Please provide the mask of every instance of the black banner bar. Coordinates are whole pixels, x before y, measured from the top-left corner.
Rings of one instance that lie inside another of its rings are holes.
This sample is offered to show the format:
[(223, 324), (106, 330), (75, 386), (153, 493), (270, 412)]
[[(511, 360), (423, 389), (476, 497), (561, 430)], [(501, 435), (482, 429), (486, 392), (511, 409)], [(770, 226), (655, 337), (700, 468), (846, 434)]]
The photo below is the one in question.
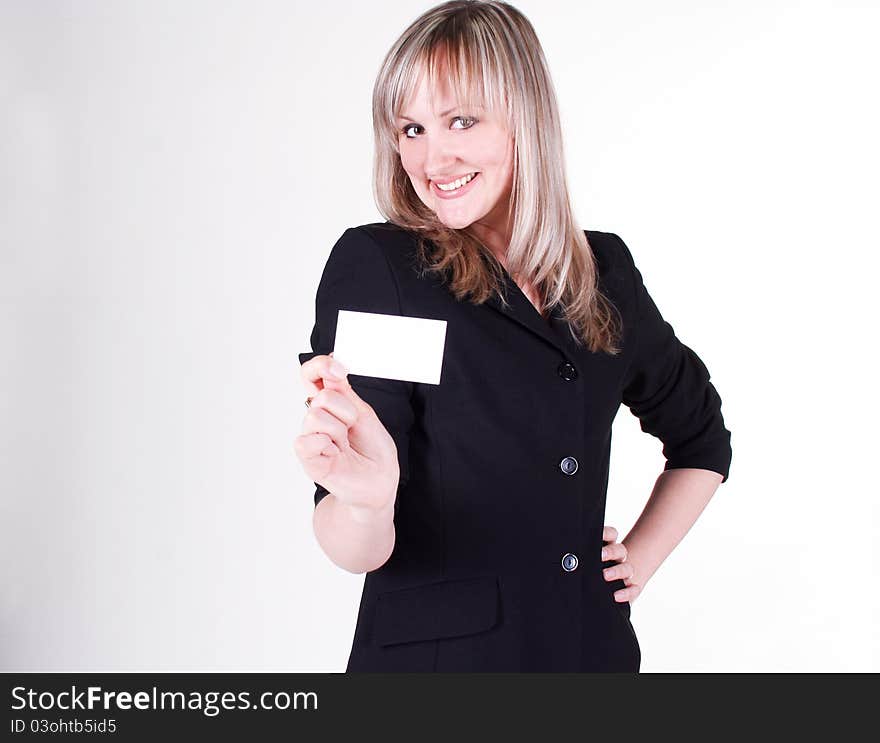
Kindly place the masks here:
[(772, 733), (789, 739), (797, 728), (816, 735), (827, 723), (837, 738), (848, 730), (859, 732), (873, 702), (867, 691), (876, 685), (876, 674), (430, 674), (132, 673), (4, 673), (7, 717), (3, 730), (5, 740), (65, 737), (147, 740), (212, 735), (237, 738), (283, 734), (314, 741), (343, 735), (415, 740), (440, 736), (446, 740), (469, 741), (479, 731), (495, 736), (573, 732), (587, 741), (606, 734), (611, 741), (661, 733), (698, 735), (703, 739), (740, 734), (762, 739)]

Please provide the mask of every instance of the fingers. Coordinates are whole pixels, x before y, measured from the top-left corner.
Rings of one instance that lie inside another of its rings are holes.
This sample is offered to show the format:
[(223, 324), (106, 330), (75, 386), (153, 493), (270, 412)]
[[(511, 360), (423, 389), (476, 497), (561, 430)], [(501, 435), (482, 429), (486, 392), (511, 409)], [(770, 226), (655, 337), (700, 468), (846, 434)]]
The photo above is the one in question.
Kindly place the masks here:
[(309, 397), (315, 398), (322, 390), (336, 390), (352, 403), (359, 414), (364, 413), (369, 414), (373, 410), (353, 389), (347, 377), (348, 371), (345, 366), (333, 359), (331, 354), (316, 356), (301, 365), (301, 376)]
[(318, 355), (302, 364), (300, 368), (301, 378), (309, 396), (313, 396), (326, 387), (325, 382), (329, 382), (329, 386), (335, 389), (344, 389), (347, 385), (347, 369), (332, 357), (332, 353), (327, 355)]
[(628, 554), (626, 546), (622, 543), (614, 542), (603, 547), (601, 551), (601, 561), (616, 560), (621, 562), (627, 559)]
[(631, 602), (640, 594), (642, 586), (636, 583), (635, 567), (632, 563), (627, 561), (628, 553), (625, 544), (615, 542), (602, 548), (602, 560), (616, 560), (618, 563), (603, 569), (603, 577), (606, 582), (621, 580), (625, 582), (625, 587), (614, 592), (614, 598), (617, 603)]
[(627, 601), (632, 602), (637, 598), (643, 587), (634, 584), (623, 589), (620, 589), (613, 594), (615, 601), (622, 603)]
[[(640, 590), (639, 586), (634, 583), (635, 569), (632, 563), (627, 562), (628, 552), (626, 547), (623, 543), (613, 542), (604, 546), (601, 551), (601, 557), (602, 561), (614, 560), (618, 563), (603, 569), (603, 579), (608, 582), (621, 579), (630, 584), (614, 593), (615, 600), (619, 602), (627, 602), (635, 598)], [(607, 535), (616, 540), (618, 532), (612, 527), (605, 527), (603, 538)]]
[(295, 449), (301, 460), (308, 460), (320, 456), (333, 456), (341, 452), (333, 442), (330, 436), (324, 433), (311, 433), (301, 435), (296, 438), (294, 444)]
[(610, 581), (619, 579), (630, 580), (634, 577), (634, 568), (632, 564), (627, 562), (623, 562), (616, 565), (603, 569), (603, 575), (606, 581)]
[(309, 411), (318, 410), (323, 410), (337, 418), (348, 427), (353, 426), (359, 416), (359, 411), (353, 399), (345, 391), (327, 387), (312, 396)]
[[(347, 451), (350, 447), (348, 433), (350, 424), (322, 407), (315, 404), (319, 398), (315, 398), (304, 419), (302, 432), (304, 435), (317, 433), (324, 434), (337, 446), (340, 451)], [(336, 392), (324, 390), (319, 395), (333, 394), (339, 396)], [(347, 412), (345, 417), (351, 417)], [(345, 404), (350, 407), (350, 403)]]
[(612, 526), (604, 526), (602, 539), (606, 542), (613, 542), (617, 540), (618, 536), (618, 531)]

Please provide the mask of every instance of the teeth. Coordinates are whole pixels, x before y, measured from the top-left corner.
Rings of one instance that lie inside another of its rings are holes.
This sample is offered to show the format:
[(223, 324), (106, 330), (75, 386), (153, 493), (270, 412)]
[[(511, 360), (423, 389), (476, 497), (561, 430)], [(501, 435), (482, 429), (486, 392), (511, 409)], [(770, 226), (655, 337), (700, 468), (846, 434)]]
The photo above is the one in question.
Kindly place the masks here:
[(436, 184), (439, 189), (445, 191), (453, 191), (463, 186), (475, 177), (476, 173), (472, 173), (466, 176), (448, 184)]

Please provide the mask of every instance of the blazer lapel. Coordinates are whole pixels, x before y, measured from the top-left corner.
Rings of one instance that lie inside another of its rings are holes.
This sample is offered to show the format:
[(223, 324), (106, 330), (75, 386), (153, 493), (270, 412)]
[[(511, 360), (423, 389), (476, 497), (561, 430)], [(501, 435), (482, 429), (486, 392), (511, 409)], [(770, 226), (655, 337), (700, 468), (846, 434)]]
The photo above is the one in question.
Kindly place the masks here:
[(571, 351), (564, 339), (569, 333), (567, 325), (563, 319), (558, 305), (551, 308), (550, 322), (544, 319), (505, 269), (503, 274), (505, 294), (509, 307), (504, 307), (500, 298), (493, 293), (485, 303), (496, 311), (542, 338), (565, 354), (570, 355)]
[[(576, 349), (567, 322), (562, 318), (561, 311), (556, 305), (552, 308), (549, 322), (544, 320), (510, 275), (506, 269), (502, 266), (505, 295), (510, 306), (506, 309), (502, 304), (500, 298), (493, 293), (486, 302), (490, 308), (535, 334), (558, 349), (569, 358)], [(416, 234), (400, 228), (387, 220), (384, 225), (404, 236), (407, 251), (414, 251)]]

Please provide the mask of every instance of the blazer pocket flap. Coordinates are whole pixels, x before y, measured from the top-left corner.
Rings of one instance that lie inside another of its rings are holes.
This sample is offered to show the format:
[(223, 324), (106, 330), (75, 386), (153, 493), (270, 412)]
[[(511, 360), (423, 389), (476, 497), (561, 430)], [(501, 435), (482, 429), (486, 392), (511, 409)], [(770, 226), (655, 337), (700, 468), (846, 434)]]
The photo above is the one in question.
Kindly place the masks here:
[(492, 628), (498, 620), (498, 588), (496, 576), (482, 576), (474, 578), (448, 580), (380, 593), (377, 598), (375, 621), (375, 634), (377, 643), (382, 646), (406, 642), (430, 640), (478, 633)]

